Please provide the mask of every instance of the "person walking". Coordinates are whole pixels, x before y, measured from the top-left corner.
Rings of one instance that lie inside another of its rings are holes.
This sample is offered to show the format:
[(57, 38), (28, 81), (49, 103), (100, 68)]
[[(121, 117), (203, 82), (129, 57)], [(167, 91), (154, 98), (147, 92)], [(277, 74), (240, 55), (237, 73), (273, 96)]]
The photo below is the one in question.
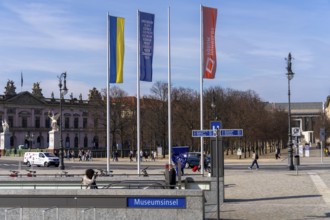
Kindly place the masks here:
[(280, 148), (278, 145), (275, 151), (275, 156), (276, 160), (280, 158)]
[(256, 169), (259, 169), (259, 166), (257, 161), (259, 158), (258, 153), (253, 150), (253, 152), (252, 157), (253, 161), (251, 165), (252, 166), (247, 167), (250, 169), (252, 169), (255, 163), (257, 167)]
[(133, 151), (131, 150), (129, 154), (130, 162), (134, 161), (133, 160)]

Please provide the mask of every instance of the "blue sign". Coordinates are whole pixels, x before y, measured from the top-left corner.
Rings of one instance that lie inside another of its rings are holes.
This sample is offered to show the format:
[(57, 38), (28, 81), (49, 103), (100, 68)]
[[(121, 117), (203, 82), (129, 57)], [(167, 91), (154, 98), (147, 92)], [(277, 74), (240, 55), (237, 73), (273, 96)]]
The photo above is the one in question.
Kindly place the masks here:
[(211, 124), (211, 129), (213, 130), (217, 129), (221, 129), (222, 127), (222, 123), (219, 121), (212, 121)]
[(236, 137), (243, 136), (243, 129), (220, 129), (220, 136), (225, 137)]
[(154, 45), (154, 19), (155, 15), (153, 14), (142, 12), (139, 11), (139, 38), (140, 40), (139, 45), (140, 51), (139, 55), (140, 59), (140, 80), (143, 81), (152, 82), (152, 68)]
[(143, 208), (166, 208), (185, 209), (186, 207), (186, 198), (167, 198), (143, 197), (137, 197), (135, 198), (127, 198), (127, 207), (134, 208), (138, 208), (136, 207)]
[(215, 137), (216, 135), (216, 133), (212, 130), (192, 130), (192, 137)]

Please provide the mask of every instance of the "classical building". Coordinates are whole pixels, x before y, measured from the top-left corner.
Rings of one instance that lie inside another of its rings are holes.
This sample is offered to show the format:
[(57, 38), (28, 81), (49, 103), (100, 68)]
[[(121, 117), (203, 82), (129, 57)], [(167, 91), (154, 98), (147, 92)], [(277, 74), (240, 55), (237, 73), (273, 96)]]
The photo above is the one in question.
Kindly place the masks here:
[[(16, 88), (13, 81), (9, 80), (6, 85), (4, 94), (0, 96), (0, 121), (7, 121), (10, 133), (10, 147), (16, 147), (19, 145), (23, 145), (29, 148), (47, 148), (49, 145), (49, 131), (51, 130), (49, 114), (56, 114), (60, 112), (60, 99), (54, 98), (53, 92), (51, 98), (45, 98), (42, 93), (39, 83), (34, 83), (31, 93), (27, 91), (16, 93)], [(72, 93), (68, 99), (62, 99), (62, 113), (63, 117), (62, 124), (63, 147), (68, 149), (77, 148), (104, 148), (106, 145), (106, 125), (100, 122), (104, 120), (106, 110), (100, 93), (94, 87), (89, 93), (88, 100), (82, 100), (82, 95), (80, 94), (79, 98), (74, 98)], [(59, 142), (57, 147), (55, 143), (55, 148), (59, 148)], [(3, 128), (0, 128), (0, 132), (3, 132)], [(58, 125), (61, 126), (58, 118)]]
[[(295, 102), (290, 104), (291, 112), (291, 116), (292, 122), (291, 127), (299, 127), (303, 135), (304, 135), (305, 141), (315, 143), (316, 139), (318, 139), (319, 138), (314, 136), (314, 135), (316, 120), (321, 117), (322, 117), (324, 107), (322, 102)], [(267, 105), (267, 109), (271, 110), (272, 109), (282, 110), (283, 111), (288, 112), (288, 103), (270, 103)]]

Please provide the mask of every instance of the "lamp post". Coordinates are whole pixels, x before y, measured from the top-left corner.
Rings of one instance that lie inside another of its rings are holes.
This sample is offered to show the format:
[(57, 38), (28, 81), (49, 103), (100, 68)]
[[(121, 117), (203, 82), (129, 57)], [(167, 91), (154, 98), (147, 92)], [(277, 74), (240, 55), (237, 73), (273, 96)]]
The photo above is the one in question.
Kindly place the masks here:
[(288, 80), (288, 158), (289, 170), (294, 170), (293, 159), (293, 151), (292, 147), (293, 145), (292, 140), (291, 121), (291, 108), (290, 95), (291, 97), (290, 88), (290, 82), (293, 78), (294, 77), (294, 73), (292, 71), (292, 61), (291, 53), (289, 53), (288, 56), (288, 58), (286, 58), (287, 62), (287, 73), (286, 73)]
[(32, 149), (33, 146), (32, 145), (34, 137), (34, 136), (33, 132), (32, 134), (26, 134), (26, 136), (25, 137), (29, 144), (29, 149)]
[[(67, 87), (66, 86), (66, 71), (59, 76), (58, 77), (59, 81), (60, 99), (60, 148), (61, 152), (60, 157), (60, 170), (64, 170), (65, 169), (64, 162), (64, 152), (62, 136), (62, 100), (64, 99), (64, 95), (66, 95), (68, 91)], [(62, 85), (62, 81), (63, 79), (63, 83)], [(62, 87), (63, 85), (63, 89)]]

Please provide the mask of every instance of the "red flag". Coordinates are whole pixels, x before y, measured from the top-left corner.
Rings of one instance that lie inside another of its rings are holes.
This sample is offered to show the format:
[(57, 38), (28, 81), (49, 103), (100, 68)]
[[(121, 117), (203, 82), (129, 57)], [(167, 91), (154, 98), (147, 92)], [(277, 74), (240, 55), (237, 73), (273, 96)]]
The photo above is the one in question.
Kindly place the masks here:
[(215, 38), (215, 34), (217, 15), (217, 8), (202, 7), (203, 19), (203, 78), (213, 79), (215, 78), (216, 68), (216, 51)]

